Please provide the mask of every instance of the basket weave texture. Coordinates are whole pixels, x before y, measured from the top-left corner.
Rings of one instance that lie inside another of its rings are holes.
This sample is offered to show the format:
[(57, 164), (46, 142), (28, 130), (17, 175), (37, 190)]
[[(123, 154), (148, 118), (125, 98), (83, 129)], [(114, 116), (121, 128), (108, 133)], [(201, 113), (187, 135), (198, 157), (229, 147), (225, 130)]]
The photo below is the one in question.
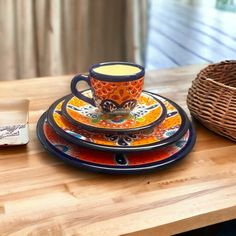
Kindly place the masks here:
[(192, 83), (192, 85), (188, 92), (187, 100), (187, 104), (190, 111), (193, 116), (197, 119), (204, 125), (211, 130), (232, 140), (236, 141), (236, 60), (230, 60), (218, 63), (209, 65), (198, 73), (195, 79)]

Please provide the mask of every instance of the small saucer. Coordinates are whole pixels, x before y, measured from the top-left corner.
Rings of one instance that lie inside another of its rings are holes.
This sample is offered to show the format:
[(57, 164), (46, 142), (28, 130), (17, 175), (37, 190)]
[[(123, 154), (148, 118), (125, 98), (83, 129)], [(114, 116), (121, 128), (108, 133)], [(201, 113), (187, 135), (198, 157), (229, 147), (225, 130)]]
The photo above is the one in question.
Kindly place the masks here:
[(158, 169), (169, 166), (187, 155), (193, 147), (196, 139), (195, 132), (191, 125), (189, 129), (180, 140), (175, 143), (163, 148), (146, 152), (132, 153), (116, 153), (100, 151), (87, 148), (80, 147), (64, 139), (56, 133), (46, 121), (46, 114), (43, 114), (37, 124), (37, 134), (41, 143), (47, 151), (61, 159), (67, 163), (75, 166), (85, 168), (90, 170), (108, 173), (139, 173)]
[[(166, 115), (166, 109), (163, 103), (157, 98), (152, 95), (144, 91), (141, 95), (136, 106), (132, 112), (128, 113), (104, 113), (100, 112), (97, 108), (78, 98), (72, 95), (66, 98), (63, 104), (62, 109), (63, 114), (69, 121), (75, 125), (85, 129), (93, 131), (106, 132), (131, 132), (144, 130), (154, 126), (162, 122)], [(91, 90), (87, 90), (82, 93), (88, 97), (92, 97)]]
[(143, 151), (150, 150), (166, 146), (180, 139), (186, 132), (189, 127), (189, 121), (184, 111), (176, 104), (162, 97), (158, 97), (165, 105), (167, 112), (166, 117), (162, 123), (146, 130), (133, 133), (112, 133), (96, 132), (88, 131), (82, 128), (76, 126), (72, 124), (62, 115), (61, 110), (62, 105), (63, 101), (67, 99), (67, 96), (60, 99), (53, 104), (52, 104), (47, 113), (48, 122), (56, 132), (61, 136), (69, 141), (79, 145), (99, 150), (117, 152), (124, 152)]

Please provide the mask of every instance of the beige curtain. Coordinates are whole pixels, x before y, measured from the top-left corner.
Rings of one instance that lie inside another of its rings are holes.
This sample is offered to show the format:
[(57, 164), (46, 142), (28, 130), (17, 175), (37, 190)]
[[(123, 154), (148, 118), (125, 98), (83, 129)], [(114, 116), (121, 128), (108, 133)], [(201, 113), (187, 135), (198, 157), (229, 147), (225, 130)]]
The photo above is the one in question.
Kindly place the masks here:
[(127, 9), (128, 13), (127, 15), (128, 21), (127, 19), (126, 36), (126, 48), (127, 58), (132, 61), (134, 59), (136, 63), (140, 64), (145, 65), (145, 59), (146, 47), (148, 23), (148, 1), (146, 0), (129, 0), (131, 1), (127, 1)]
[[(135, 61), (137, 45), (134, 35), (137, 30), (134, 26), (134, 20), (143, 20), (139, 15), (134, 18), (134, 8), (135, 2), (140, 7), (140, 1), (147, 2), (144, 0), (0, 0), (0, 80), (9, 80), (34, 77), (55, 75), (70, 74), (86, 71), (91, 64), (104, 61), (112, 61), (116, 60), (129, 61)], [(136, 22), (136, 26), (142, 26)]]

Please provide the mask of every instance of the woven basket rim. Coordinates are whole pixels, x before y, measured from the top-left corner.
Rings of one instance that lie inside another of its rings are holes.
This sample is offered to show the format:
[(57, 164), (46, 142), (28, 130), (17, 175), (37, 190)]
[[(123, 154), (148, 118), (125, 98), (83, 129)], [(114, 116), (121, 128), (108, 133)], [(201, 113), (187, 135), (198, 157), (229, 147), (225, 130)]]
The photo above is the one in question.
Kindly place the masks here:
[(205, 81), (209, 81), (213, 83), (222, 87), (227, 88), (231, 90), (236, 91), (236, 87), (230, 86), (222, 83), (214, 80), (214, 79), (206, 77), (207, 78), (203, 78), (207, 80)]
[(236, 60), (226, 60), (218, 63), (211, 64), (204, 68), (197, 74), (197, 78), (201, 78), (206, 80), (207, 81), (211, 82), (222, 87), (227, 88), (233, 91), (236, 91), (236, 87), (234, 87), (229, 85), (223, 84), (225, 83), (219, 82), (217, 81), (212, 78), (208, 77), (204, 75), (201, 75), (210, 68), (213, 67), (213, 68), (217, 66), (220, 66), (226, 64), (235, 64), (236, 67)]
[(208, 65), (200, 71), (192, 82), (192, 86), (189, 88), (187, 98), (187, 105), (191, 115), (200, 121), (204, 125), (209, 129), (215, 132), (232, 140), (236, 141), (236, 82), (236, 60), (227, 60), (217, 63)]

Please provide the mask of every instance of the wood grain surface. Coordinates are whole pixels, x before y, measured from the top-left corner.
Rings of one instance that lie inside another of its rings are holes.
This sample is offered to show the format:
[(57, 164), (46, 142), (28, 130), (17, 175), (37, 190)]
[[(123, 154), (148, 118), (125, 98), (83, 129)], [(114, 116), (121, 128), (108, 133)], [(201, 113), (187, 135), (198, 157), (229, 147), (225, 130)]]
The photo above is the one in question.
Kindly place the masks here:
[[(169, 168), (149, 174), (129, 175), (112, 175), (93, 173), (69, 166), (44, 151), (36, 137), (35, 131), (36, 123), (40, 116), (50, 105), (55, 100), (68, 93), (71, 76), (60, 76), (16, 81), (0, 82), (0, 98), (8, 98), (13, 97), (30, 99), (30, 143), (26, 146), (0, 148), (0, 235), (104, 235), (149, 235), (168, 235), (182, 232), (231, 219), (236, 217), (236, 144), (211, 132), (196, 122), (197, 136), (197, 142), (194, 149), (184, 160)], [(187, 111), (185, 100), (187, 91), (196, 74), (204, 65), (199, 65), (167, 70), (153, 71), (146, 74), (146, 89), (154, 91), (173, 100), (182, 106)]]

